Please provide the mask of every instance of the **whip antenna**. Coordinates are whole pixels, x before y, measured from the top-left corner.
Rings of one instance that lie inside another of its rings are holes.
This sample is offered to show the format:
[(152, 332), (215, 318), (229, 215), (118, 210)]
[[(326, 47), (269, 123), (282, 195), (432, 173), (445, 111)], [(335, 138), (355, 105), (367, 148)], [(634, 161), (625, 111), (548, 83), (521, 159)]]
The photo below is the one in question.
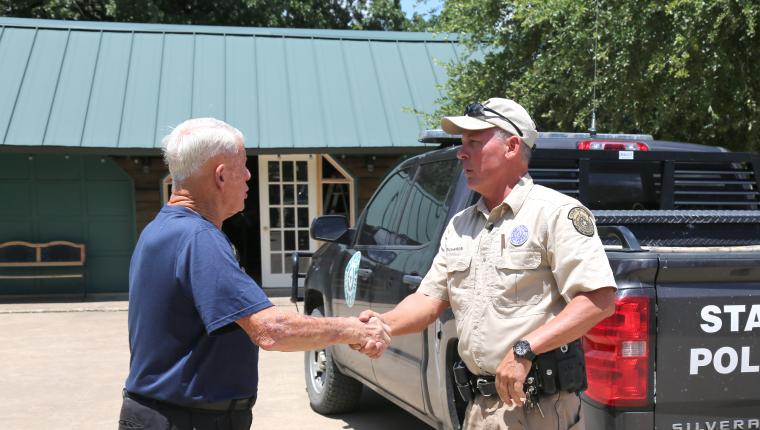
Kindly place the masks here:
[(591, 124), (589, 130), (591, 137), (596, 136), (596, 112), (597, 102), (596, 95), (597, 73), (597, 61), (598, 37), (599, 0), (595, 0), (595, 4), (596, 8), (595, 15), (594, 38), (594, 50), (593, 54), (594, 72), (592, 86), (592, 111)]

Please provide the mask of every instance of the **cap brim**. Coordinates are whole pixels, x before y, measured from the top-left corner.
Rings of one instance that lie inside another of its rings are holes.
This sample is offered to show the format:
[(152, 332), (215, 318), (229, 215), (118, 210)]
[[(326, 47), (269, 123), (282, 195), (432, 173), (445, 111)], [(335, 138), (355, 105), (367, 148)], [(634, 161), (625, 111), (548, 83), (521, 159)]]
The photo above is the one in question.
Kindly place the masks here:
[(461, 134), (466, 131), (478, 131), (496, 127), (496, 125), (479, 119), (467, 116), (457, 116), (455, 117), (443, 117), (441, 121), (441, 126), (444, 131), (449, 134), (454, 134), (456, 135)]

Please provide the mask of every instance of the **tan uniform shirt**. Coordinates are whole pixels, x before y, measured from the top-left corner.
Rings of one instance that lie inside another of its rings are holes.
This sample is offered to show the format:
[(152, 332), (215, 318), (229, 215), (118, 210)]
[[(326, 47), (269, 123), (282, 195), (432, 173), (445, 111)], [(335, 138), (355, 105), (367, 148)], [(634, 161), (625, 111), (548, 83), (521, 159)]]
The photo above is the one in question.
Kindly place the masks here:
[(454, 216), (443, 235), (439, 251), (418, 291), (426, 295), (449, 301), (454, 313), (459, 340), (459, 354), (472, 373), (493, 375), (498, 365), (516, 342), (553, 318), (579, 293), (616, 285), (604, 248), (597, 234), (591, 213), (575, 199), (548, 188), (534, 184), (530, 176), (526, 173), (502, 203), (489, 212), (482, 200)]

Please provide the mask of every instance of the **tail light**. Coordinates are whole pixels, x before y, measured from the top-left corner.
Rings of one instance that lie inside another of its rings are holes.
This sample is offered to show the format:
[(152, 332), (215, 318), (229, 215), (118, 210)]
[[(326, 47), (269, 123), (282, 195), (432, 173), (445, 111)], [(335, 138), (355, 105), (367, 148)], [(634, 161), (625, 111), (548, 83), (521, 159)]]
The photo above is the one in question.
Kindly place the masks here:
[(590, 398), (602, 404), (613, 406), (644, 406), (648, 404), (649, 380), (649, 321), (651, 298), (633, 296), (617, 298), (615, 313), (591, 329), (583, 338), (588, 380), (588, 389), (584, 392)]
[(589, 140), (583, 140), (578, 142), (577, 149), (582, 150), (601, 150), (624, 151), (648, 151), (649, 149), (648, 145), (642, 142), (622, 141), (611, 141)]

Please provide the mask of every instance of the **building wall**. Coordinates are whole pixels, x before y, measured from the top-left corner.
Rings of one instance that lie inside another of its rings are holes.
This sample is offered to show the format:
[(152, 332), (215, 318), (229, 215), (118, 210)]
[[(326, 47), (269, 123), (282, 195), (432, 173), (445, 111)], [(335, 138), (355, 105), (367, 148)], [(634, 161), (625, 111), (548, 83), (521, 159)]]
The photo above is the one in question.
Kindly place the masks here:
[(134, 184), (135, 206), (135, 218), (136, 230), (138, 237), (146, 225), (152, 220), (163, 205), (161, 193), (161, 183), (164, 177), (168, 174), (168, 170), (160, 156), (133, 157), (129, 156), (115, 156), (111, 158), (132, 178)]
[[(126, 292), (129, 262), (135, 238), (133, 185), (131, 179), (108, 157), (54, 153), (29, 154), (0, 153), (0, 192), (7, 204), (0, 213), (0, 242), (17, 241), (40, 243), (55, 241), (67, 241), (84, 244), (86, 248), (84, 268), (49, 267), (21, 269), (5, 267), (4, 275), (16, 278), (0, 281), (0, 295), (83, 295)], [(50, 278), (51, 275), (73, 274), (82, 271), (82, 278)], [(36, 278), (17, 279), (22, 275)]]

